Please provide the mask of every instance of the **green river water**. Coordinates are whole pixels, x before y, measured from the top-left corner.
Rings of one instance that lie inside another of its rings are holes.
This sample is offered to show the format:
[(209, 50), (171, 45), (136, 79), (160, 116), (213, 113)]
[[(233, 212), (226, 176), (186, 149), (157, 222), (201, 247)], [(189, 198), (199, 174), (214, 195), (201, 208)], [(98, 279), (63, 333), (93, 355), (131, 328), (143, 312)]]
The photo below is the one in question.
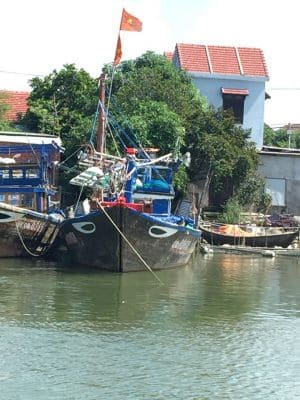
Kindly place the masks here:
[(300, 259), (280, 257), (273, 259), (246, 255), (215, 254), (195, 257), (192, 263), (184, 267), (156, 273), (165, 284), (161, 286), (149, 272), (114, 274), (76, 269), (62, 269), (58, 264), (32, 260), (0, 260), (0, 399), (7, 400), (63, 400), (188, 399), (242, 399), (287, 400), (300, 399)]

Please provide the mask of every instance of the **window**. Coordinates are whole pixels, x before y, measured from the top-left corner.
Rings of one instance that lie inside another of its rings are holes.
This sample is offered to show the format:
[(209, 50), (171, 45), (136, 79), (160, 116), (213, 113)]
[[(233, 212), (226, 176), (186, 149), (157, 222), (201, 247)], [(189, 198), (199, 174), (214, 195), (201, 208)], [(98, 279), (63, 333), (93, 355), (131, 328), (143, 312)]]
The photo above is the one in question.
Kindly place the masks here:
[(232, 89), (222, 88), (221, 90), (223, 101), (223, 109), (226, 110), (232, 110), (234, 117), (236, 123), (243, 124), (244, 114), (244, 105), (245, 99), (246, 97), (249, 93), (247, 89)]
[(285, 197), (286, 192), (286, 188), (285, 179), (275, 178), (266, 178), (266, 186), (265, 190), (272, 198), (272, 205), (275, 206), (286, 206)]
[(0, 173), (3, 179), (8, 179), (10, 178), (9, 173), (9, 169), (1, 169), (1, 172)]
[(23, 178), (23, 170), (21, 169), (13, 169), (12, 171), (12, 175), (13, 179), (18, 179)]
[(12, 194), (8, 196), (9, 200), (9, 204), (16, 206), (18, 206), (20, 202), (20, 195), (18, 194)]
[(19, 193), (15, 194), (9, 193), (1, 193), (0, 196), (0, 202), (4, 202), (15, 206), (20, 206), (29, 209), (36, 209), (36, 198), (35, 193)]
[(26, 169), (25, 174), (26, 178), (39, 178), (39, 170), (37, 169)]
[(31, 209), (35, 209), (35, 197), (34, 193), (25, 193), (21, 195), (21, 207), (23, 207)]

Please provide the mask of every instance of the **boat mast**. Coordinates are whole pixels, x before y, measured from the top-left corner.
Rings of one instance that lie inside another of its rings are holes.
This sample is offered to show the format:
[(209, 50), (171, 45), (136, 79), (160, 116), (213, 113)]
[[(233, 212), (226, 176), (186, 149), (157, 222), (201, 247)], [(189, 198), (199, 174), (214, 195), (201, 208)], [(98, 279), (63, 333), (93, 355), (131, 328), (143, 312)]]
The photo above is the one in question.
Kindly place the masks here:
[(105, 133), (106, 117), (104, 108), (105, 104), (105, 82), (108, 76), (104, 73), (102, 73), (99, 80), (100, 82), (99, 94), (100, 106), (99, 118), (98, 123), (97, 144), (97, 151), (101, 153), (104, 153), (104, 137)]

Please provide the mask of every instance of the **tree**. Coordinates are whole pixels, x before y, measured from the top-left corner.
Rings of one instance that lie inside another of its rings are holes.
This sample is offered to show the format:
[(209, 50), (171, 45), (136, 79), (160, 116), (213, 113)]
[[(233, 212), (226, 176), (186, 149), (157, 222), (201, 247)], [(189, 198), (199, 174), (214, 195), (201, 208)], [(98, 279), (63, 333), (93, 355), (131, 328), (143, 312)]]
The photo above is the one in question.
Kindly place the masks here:
[(275, 130), (265, 124), (264, 129), (264, 144), (268, 146), (273, 146), (277, 147), (288, 148), (289, 144), (291, 148), (300, 148), (300, 131), (298, 130), (292, 130), (290, 138), (290, 143), (289, 140), (288, 129), (284, 128), (277, 129)]
[[(186, 149), (186, 132), (192, 128), (195, 111), (201, 113), (207, 106), (206, 102), (192, 83), (190, 78), (185, 71), (177, 69), (166, 57), (149, 52), (134, 60), (122, 62), (115, 72), (112, 87), (112, 105), (119, 105), (111, 112), (120, 125), (124, 127), (127, 134), (131, 136), (133, 131), (136, 143), (140, 143), (145, 147), (157, 147), (164, 153), (172, 152), (177, 155)], [(185, 166), (181, 166), (175, 176), (175, 183), (177, 188), (184, 192), (187, 182), (187, 174)], [(112, 77), (112, 66), (108, 65), (104, 69)], [(112, 81), (107, 81), (109, 87)]]
[[(134, 60), (122, 62), (114, 72), (114, 78), (111, 83), (111, 78), (113, 69), (112, 65), (106, 65), (104, 69), (108, 74), (107, 89), (112, 94), (105, 106), (109, 108), (110, 120), (114, 126), (123, 127), (126, 134), (125, 145), (129, 146), (128, 135), (144, 146), (157, 147), (166, 152), (178, 153), (188, 150), (192, 153), (192, 163), (189, 173), (191, 180), (210, 173), (212, 188), (216, 191), (221, 191), (228, 182), (237, 190), (256, 168), (258, 160), (254, 144), (249, 142), (249, 133), (236, 125), (232, 114), (208, 107), (206, 102), (192, 83), (186, 72), (178, 69), (163, 56), (148, 52)], [(97, 81), (93, 79), (83, 70), (78, 70), (72, 65), (65, 65), (61, 72), (54, 71), (43, 79), (35, 78), (30, 82), (33, 89), (29, 99), (29, 110), (22, 122), (31, 130), (60, 134), (66, 149), (66, 158), (83, 143), (89, 140), (93, 122), (93, 116), (97, 104), (98, 92)], [(186, 171), (183, 166), (178, 173), (176, 181), (183, 191), (187, 177)], [(108, 139), (108, 147), (113, 145)]]
[(7, 96), (5, 93), (6, 92), (0, 92), (0, 130), (10, 130), (11, 128), (11, 124), (5, 119), (5, 115), (9, 107), (5, 100), (6, 100)]
[[(249, 132), (235, 125), (233, 115), (229, 112), (224, 112), (208, 107), (206, 102), (192, 83), (186, 72), (177, 68), (163, 56), (148, 52), (135, 60), (121, 63), (115, 74), (114, 81), (112, 87), (113, 98), (119, 105), (122, 111), (126, 116), (130, 125), (134, 127), (139, 141), (146, 145), (158, 147), (167, 153), (171, 149), (184, 151), (189, 150), (192, 154), (192, 163), (189, 173), (191, 179), (196, 180), (210, 173), (212, 186), (215, 191), (221, 191), (229, 180), (236, 189), (256, 168), (258, 163), (258, 157), (254, 144), (249, 141)], [(111, 73), (111, 66), (106, 66), (107, 72)]]
[(82, 69), (77, 70), (73, 64), (69, 64), (64, 66), (60, 72), (55, 70), (50, 74), (43, 78), (33, 78), (31, 81), (32, 90), (28, 99), (29, 109), (21, 122), (29, 131), (33, 131), (59, 135), (61, 138), (66, 148), (66, 157), (73, 153), (81, 144), (88, 141), (91, 130), (94, 115), (97, 103), (97, 92), (98, 94), (97, 81)]
[(234, 122), (234, 118), (231, 112), (213, 109), (211, 106), (206, 112), (197, 115), (194, 121), (193, 131), (187, 135), (187, 141), (192, 157), (191, 171), (190, 175), (193, 180), (205, 177), (209, 173), (212, 190), (218, 192), (222, 191), (229, 181), (233, 188), (237, 189), (257, 168), (258, 164), (258, 155), (254, 143), (249, 141), (249, 132), (244, 130)]
[[(137, 59), (123, 62), (115, 73), (112, 88), (113, 102), (118, 104), (121, 113), (125, 115), (128, 123), (124, 128), (128, 130), (131, 125), (136, 135), (137, 140), (145, 146), (153, 146), (158, 147), (164, 152), (182, 148), (185, 143), (185, 132), (191, 121), (193, 110), (197, 108), (202, 109), (205, 103), (194, 86), (186, 73), (174, 67), (172, 63), (163, 56), (148, 52)], [(106, 66), (106, 70), (111, 77), (111, 66)], [(114, 112), (115, 117), (119, 119), (118, 115)]]

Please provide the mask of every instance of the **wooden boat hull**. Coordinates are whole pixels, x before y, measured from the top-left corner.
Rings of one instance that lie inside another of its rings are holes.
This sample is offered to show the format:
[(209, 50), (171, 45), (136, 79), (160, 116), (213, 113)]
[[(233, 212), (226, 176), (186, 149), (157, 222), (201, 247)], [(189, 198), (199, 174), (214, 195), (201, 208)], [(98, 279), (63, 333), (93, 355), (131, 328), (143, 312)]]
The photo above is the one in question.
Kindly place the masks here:
[(202, 238), (209, 243), (215, 245), (225, 245), (223, 244), (256, 247), (281, 247), (286, 248), (298, 237), (299, 233), (298, 229), (290, 230), (285, 232), (274, 234), (254, 236), (237, 236), (225, 234), (220, 233), (206, 229), (203, 227), (201, 227), (202, 234)]
[(52, 219), (47, 215), (12, 206), (3, 203), (0, 207), (0, 258), (13, 257), (43, 256), (51, 247), (59, 231), (59, 222)]
[[(72, 260), (77, 264), (116, 272), (145, 271), (146, 267), (132, 248), (134, 248), (151, 269), (166, 269), (186, 264), (189, 260), (201, 235), (200, 231), (162, 221), (149, 215), (137, 211), (130, 208), (115, 205), (105, 208), (105, 213), (101, 210), (90, 213), (84, 216), (71, 219), (64, 221), (60, 230), (60, 237), (65, 243)], [(124, 238), (128, 240), (130, 245)]]

